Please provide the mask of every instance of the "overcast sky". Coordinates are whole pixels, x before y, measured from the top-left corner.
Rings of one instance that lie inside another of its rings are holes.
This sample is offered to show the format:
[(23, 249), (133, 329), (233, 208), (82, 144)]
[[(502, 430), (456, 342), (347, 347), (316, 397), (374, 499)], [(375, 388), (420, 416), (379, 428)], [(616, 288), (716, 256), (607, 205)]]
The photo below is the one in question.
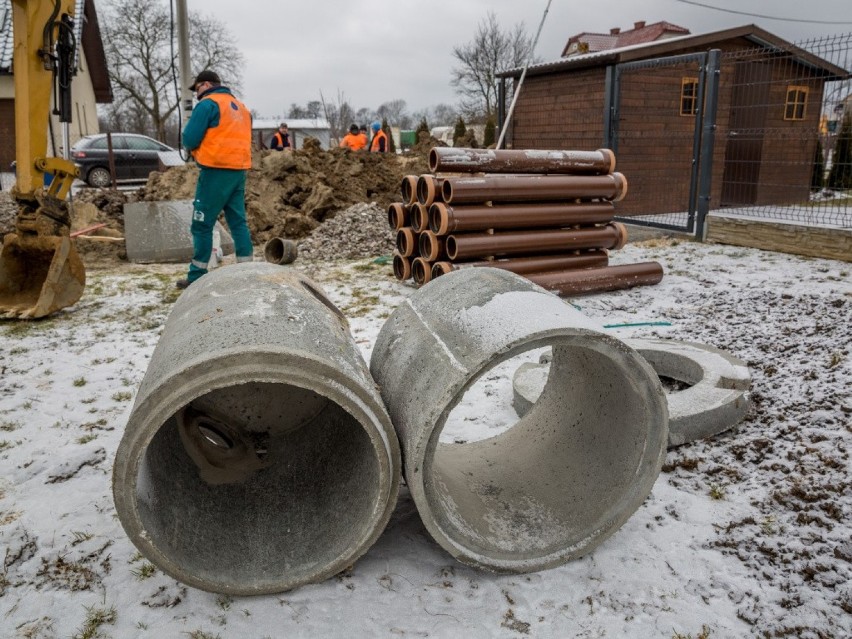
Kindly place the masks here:
[[(187, 0), (190, 10), (213, 15), (227, 25), (247, 59), (242, 84), (244, 101), (263, 118), (286, 114), (291, 103), (303, 104), (319, 98), (320, 92), (333, 101), (340, 91), (354, 108), (377, 108), (382, 102), (405, 99), (410, 113), (440, 103), (454, 104), (457, 99), (450, 84), (453, 46), (467, 43), (490, 9), (505, 29), (523, 21), (530, 36), (535, 36), (548, 0), (352, 0), (283, 2), (276, 0)], [(611, 26), (627, 30), (637, 21), (655, 22), (664, 20), (700, 33), (752, 23), (793, 42), (817, 36), (852, 32), (852, 4), (847, 0), (701, 0), (708, 4), (745, 12), (791, 18), (830, 21), (834, 24), (792, 23), (720, 12), (671, 0), (552, 0), (535, 53), (546, 61), (558, 60), (567, 38), (582, 31), (609, 33)]]

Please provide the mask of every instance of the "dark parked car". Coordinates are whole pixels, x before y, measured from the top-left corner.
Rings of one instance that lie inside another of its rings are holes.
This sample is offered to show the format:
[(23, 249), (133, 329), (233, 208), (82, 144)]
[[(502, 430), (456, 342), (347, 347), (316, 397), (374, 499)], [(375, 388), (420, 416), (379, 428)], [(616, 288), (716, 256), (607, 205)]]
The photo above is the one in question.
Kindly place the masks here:
[[(125, 133), (111, 133), (117, 180), (146, 180), (150, 172), (160, 169), (159, 152), (177, 152), (172, 148), (144, 135)], [(97, 134), (83, 137), (71, 147), (71, 158), (80, 169), (81, 176), (91, 187), (106, 187), (112, 183), (109, 168), (108, 146), (106, 134)]]

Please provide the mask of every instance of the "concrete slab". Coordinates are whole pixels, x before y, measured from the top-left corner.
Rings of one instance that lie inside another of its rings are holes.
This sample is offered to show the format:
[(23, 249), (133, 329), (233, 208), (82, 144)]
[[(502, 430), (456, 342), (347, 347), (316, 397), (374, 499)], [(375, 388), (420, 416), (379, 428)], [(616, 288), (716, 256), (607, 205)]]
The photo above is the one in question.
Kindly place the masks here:
[[(141, 263), (164, 262), (187, 262), (192, 258), (193, 250), (190, 228), (194, 203), (189, 199), (179, 201), (137, 202), (124, 205), (124, 217), (126, 250), (129, 261)], [(218, 221), (213, 232), (219, 234), (222, 253), (228, 255), (234, 253), (234, 245), (230, 234)]]
[[(669, 448), (712, 436), (730, 429), (742, 420), (751, 405), (749, 393), (751, 378), (745, 363), (726, 352), (704, 344), (663, 339), (626, 339), (626, 343), (645, 358), (659, 376), (667, 377), (691, 385), (687, 389), (667, 393), (669, 413)], [(545, 353), (540, 364), (522, 364), (513, 377), (513, 404), (519, 416), (525, 415), (537, 401), (548, 379), (550, 354)]]

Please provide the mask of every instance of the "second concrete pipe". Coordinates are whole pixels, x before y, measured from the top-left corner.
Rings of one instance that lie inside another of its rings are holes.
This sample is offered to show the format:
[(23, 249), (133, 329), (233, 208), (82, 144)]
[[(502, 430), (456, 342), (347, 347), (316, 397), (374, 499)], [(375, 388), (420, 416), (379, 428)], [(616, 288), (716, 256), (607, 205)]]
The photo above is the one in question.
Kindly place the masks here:
[(343, 316), (310, 281), (289, 268), (263, 263), (246, 263), (215, 270), (194, 283), (175, 304), (145, 374), (114, 463), (113, 489), (117, 514), (131, 540), (148, 560), (173, 578), (204, 590), (236, 595), (275, 593), (324, 579), (348, 567), (374, 543), (386, 525), (396, 502), (400, 475), (399, 446), (385, 408)]
[[(620, 527), (648, 496), (662, 466), (668, 433), (668, 415), (665, 397), (657, 375), (640, 355), (564, 302), (516, 274), (488, 268), (459, 270), (439, 278), (415, 292), (395, 310), (380, 331), (369, 365), (401, 440), (407, 483), (426, 528), (441, 546), (464, 563), (500, 572), (527, 572), (556, 566), (592, 550)], [(440, 442), (439, 437), (451, 412), (476, 379), (501, 362), (525, 351), (551, 345), (554, 354), (550, 377), (536, 406), (509, 430), (486, 440), (462, 444)]]

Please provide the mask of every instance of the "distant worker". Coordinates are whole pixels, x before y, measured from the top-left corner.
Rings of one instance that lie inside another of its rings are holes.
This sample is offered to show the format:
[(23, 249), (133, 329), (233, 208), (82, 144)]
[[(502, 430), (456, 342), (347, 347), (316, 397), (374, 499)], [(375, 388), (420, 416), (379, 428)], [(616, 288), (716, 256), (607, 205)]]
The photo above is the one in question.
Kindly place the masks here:
[(233, 96), (230, 90), (222, 85), (219, 77), (214, 71), (206, 70), (198, 74), (190, 89), (196, 93), (198, 101), (183, 132), (183, 145), (190, 151), (200, 169), (196, 188), (191, 226), (194, 250), (187, 277), (176, 282), (178, 288), (184, 289), (206, 273), (213, 246), (213, 231), (219, 213), (223, 211), (234, 242), (237, 262), (253, 261), (253, 248), (246, 220), (245, 197), (246, 172), (251, 166), (251, 115), (247, 107)]
[(359, 135), (362, 139), (365, 150), (369, 144), (367, 129), (366, 125), (361, 124), (359, 128)]
[(277, 132), (273, 136), (271, 140), (271, 149), (281, 151), (285, 149), (291, 149), (291, 144), (288, 129), (288, 125), (285, 123), (281, 123)]
[(363, 150), (366, 146), (366, 141), (359, 134), (359, 130), (357, 125), (353, 123), (350, 127), (348, 132), (341, 140), (339, 144), (340, 148), (347, 148), (353, 151), (358, 151)]
[(373, 133), (373, 137), (370, 149), (371, 152), (381, 152), (383, 153), (388, 151), (388, 141), (387, 136), (381, 128), (381, 124), (377, 121), (374, 121), (371, 126)]

